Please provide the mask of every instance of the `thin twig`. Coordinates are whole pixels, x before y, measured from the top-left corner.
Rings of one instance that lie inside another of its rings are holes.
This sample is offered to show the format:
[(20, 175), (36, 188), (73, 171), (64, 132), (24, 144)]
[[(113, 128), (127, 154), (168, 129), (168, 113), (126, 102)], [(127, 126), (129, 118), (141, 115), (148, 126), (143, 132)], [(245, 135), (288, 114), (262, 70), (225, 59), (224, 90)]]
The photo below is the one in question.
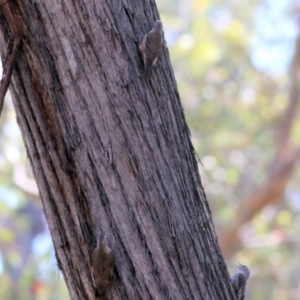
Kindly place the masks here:
[(21, 41), (21, 36), (17, 36), (14, 38), (12, 51), (7, 53), (6, 63), (3, 69), (4, 69), (3, 77), (0, 83), (0, 118), (2, 111), (4, 102), (4, 98), (8, 89), (11, 79), (13, 69), (16, 58), (16, 55), (20, 45)]

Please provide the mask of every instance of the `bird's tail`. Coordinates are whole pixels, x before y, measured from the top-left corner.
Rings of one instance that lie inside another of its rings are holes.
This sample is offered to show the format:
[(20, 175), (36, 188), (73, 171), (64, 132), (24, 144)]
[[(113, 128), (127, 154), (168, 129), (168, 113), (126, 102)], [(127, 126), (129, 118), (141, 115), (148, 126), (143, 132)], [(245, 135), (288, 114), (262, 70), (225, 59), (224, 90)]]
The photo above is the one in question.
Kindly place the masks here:
[(145, 66), (144, 73), (143, 75), (145, 79), (149, 79), (151, 75), (152, 71), (152, 66)]

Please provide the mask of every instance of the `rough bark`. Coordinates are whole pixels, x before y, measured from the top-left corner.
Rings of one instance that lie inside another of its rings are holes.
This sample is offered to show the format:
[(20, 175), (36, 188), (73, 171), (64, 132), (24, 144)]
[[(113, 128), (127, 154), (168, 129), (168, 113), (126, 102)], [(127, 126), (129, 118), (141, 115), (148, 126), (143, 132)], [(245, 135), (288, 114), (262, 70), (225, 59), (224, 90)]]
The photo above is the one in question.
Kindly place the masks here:
[(154, 1), (58, 1), (0, 0), (1, 10), (1, 31), (5, 49), (10, 38), (15, 34), (13, 22), (18, 21), (22, 32), (22, 44), (15, 65), (11, 88), (18, 121), (38, 185), (55, 248), (58, 264), (63, 273), (72, 299), (94, 299), (90, 265), (91, 253), (96, 244), (96, 235), (105, 230), (109, 245), (116, 253), (116, 270), (108, 299), (235, 299), (226, 266), (220, 252), (212, 222), (211, 215), (199, 177), (197, 165), (171, 67), (167, 48), (163, 52), (149, 82), (142, 77), (143, 65), (138, 49), (138, 39), (149, 30), (158, 16)]

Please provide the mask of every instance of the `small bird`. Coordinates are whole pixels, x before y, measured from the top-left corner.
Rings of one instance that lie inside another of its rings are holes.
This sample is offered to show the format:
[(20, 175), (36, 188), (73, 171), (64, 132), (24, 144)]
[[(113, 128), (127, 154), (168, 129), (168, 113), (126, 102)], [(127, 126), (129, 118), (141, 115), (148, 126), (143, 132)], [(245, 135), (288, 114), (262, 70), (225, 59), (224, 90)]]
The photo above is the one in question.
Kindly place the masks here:
[(148, 32), (143, 38), (141, 45), (139, 46), (139, 50), (141, 51), (143, 58), (144, 66), (145, 68), (144, 75), (147, 79), (148, 78), (151, 72), (152, 68), (157, 61), (158, 56), (162, 49), (163, 43), (163, 28), (162, 23), (160, 20), (156, 20), (151, 31)]
[(106, 293), (107, 288), (109, 284), (113, 274), (115, 265), (115, 255), (107, 245), (105, 242), (105, 238), (106, 238), (104, 233), (102, 233), (97, 241), (97, 245), (93, 252), (92, 257), (92, 273), (93, 283), (96, 290), (96, 296), (100, 298), (104, 297)]
[(238, 300), (243, 300), (245, 296), (245, 293), (246, 283), (250, 275), (250, 271), (247, 266), (239, 264), (238, 265), (238, 271), (232, 276), (231, 280), (237, 299)]

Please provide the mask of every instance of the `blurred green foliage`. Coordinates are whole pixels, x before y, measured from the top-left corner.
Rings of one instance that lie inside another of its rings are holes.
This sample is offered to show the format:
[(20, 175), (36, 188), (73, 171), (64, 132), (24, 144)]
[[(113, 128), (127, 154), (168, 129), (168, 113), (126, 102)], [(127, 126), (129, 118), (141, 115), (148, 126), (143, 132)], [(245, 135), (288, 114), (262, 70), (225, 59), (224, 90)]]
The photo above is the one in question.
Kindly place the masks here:
[[(236, 217), (238, 204), (265, 182), (276, 151), (279, 129), (282, 123), (282, 116), (289, 101), (288, 89), (289, 85), (289, 66), (294, 53), (294, 46), (298, 31), (298, 26), (295, 17), (296, 1), (253, 1), (173, 0), (159, 0), (160, 13), (163, 21), (171, 58), (186, 116), (192, 135), (192, 141), (204, 166), (199, 166), (202, 180), (212, 212), (215, 225), (218, 233), (224, 233)], [(300, 299), (299, 279), (300, 266), (297, 262), (300, 244), (297, 232), (300, 206), (299, 174), (295, 173), (282, 198), (276, 204), (266, 207), (249, 223), (240, 228), (243, 244), (233, 257), (227, 261), (231, 272), (235, 271), (234, 264), (239, 261), (248, 265), (252, 274), (247, 291), (247, 299), (257, 300), (262, 299)], [(295, 146), (299, 146), (300, 138), (299, 116), (293, 124), (292, 139)]]
[[(203, 183), (213, 215), (214, 222), (218, 232), (224, 231), (236, 216), (238, 204), (266, 180), (268, 169), (275, 155), (278, 132), (284, 110), (288, 102), (288, 70), (294, 49), (294, 43), (298, 30), (293, 17), (294, 1), (249, 0), (245, 1), (230, 0), (225, 2), (218, 0), (157, 0), (176, 78), (187, 120), (192, 133), (193, 143), (204, 167), (199, 166)], [(31, 199), (31, 194), (18, 188), (14, 179), (14, 169), (16, 165), (29, 166), (10, 102), (6, 101), (5, 113), (0, 120), (0, 139), (3, 146), (0, 150), (0, 285), (0, 299), (35, 299), (40, 300), (69, 299), (63, 279), (57, 268), (49, 235), (40, 223), (33, 226), (31, 216), (42, 216), (42, 210), (39, 204)], [(228, 263), (229, 269), (234, 272), (236, 262), (247, 264), (252, 271), (246, 299), (258, 300), (262, 299), (285, 300), (300, 299), (299, 230), (300, 224), (300, 193), (299, 188), (300, 174), (296, 172), (286, 188), (283, 198), (276, 204), (266, 207), (241, 229), (243, 245)], [(293, 142), (298, 146), (300, 141), (299, 117), (292, 131)]]
[[(59, 272), (56, 263), (51, 238), (49, 233), (46, 229), (46, 223), (43, 214), (42, 208), (30, 170), (29, 164), (16, 120), (11, 100), (9, 95), (7, 95), (3, 114), (0, 120), (0, 138), (1, 142), (0, 155), (0, 281), (1, 285), (0, 294), (0, 300), (15, 300), (19, 299), (26, 300), (47, 300), (70, 299), (62, 276)], [(25, 183), (27, 188), (33, 185), (29, 190), (23, 188), (25, 178), (29, 179)]]

